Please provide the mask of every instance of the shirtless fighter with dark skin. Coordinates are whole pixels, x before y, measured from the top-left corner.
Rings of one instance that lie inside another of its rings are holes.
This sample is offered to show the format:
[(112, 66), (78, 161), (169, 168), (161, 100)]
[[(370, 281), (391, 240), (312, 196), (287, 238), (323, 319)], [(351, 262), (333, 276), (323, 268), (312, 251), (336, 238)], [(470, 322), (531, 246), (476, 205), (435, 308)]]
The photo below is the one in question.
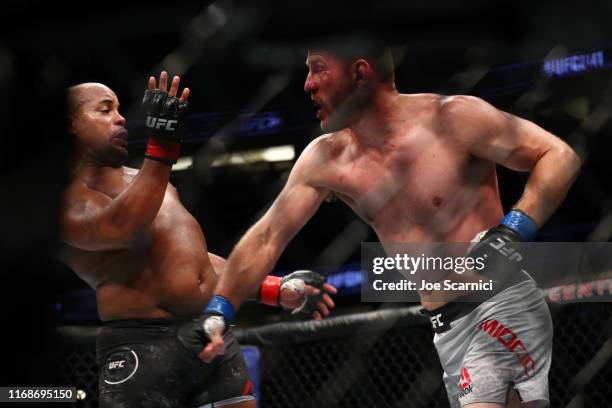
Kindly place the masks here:
[[(65, 194), (62, 218), (64, 244), (62, 258), (82, 279), (95, 289), (100, 318), (116, 330), (127, 330), (126, 326), (163, 327), (160, 332), (184, 330), (185, 322), (201, 314), (216, 285), (225, 259), (207, 252), (206, 239), (198, 222), (183, 206), (175, 189), (169, 182), (172, 164), (178, 156), (179, 140), (151, 137), (142, 167), (138, 170), (121, 166), (128, 156), (128, 134), (125, 128), (125, 119), (119, 112), (119, 100), (111, 89), (99, 83), (86, 83), (69, 88), (69, 131), (75, 138), (77, 152), (73, 165), (72, 180)], [(328, 314), (334, 303), (327, 293), (335, 293), (335, 289), (327, 284), (312, 287), (299, 279), (286, 279), (281, 287), (281, 278), (274, 278), (262, 292), (268, 294), (268, 304), (278, 304), (294, 310), (304, 303), (304, 299), (317, 294), (319, 302), (311, 312), (316, 319)], [(150, 99), (151, 117), (171, 129), (181, 127), (190, 92), (186, 87), (178, 97), (180, 77), (174, 76), (168, 92), (168, 74), (161, 72), (158, 88), (156, 77), (149, 77), (147, 94), (164, 100)], [(101, 392), (101, 405), (139, 406), (131, 396), (122, 400), (116, 396), (126, 391), (115, 392), (111, 387), (128, 386), (146, 372), (146, 357), (134, 350), (140, 360), (140, 367), (126, 373), (127, 380), (114, 373), (102, 373), (101, 384), (107, 388)], [(239, 396), (226, 387), (195, 399), (193, 403), (184, 400), (169, 401), (167, 406), (197, 406), (221, 400), (243, 407), (255, 407), (253, 399), (242, 395), (248, 378), (245, 371), (236, 384)], [(189, 364), (196, 370), (200, 367), (213, 366), (211, 373), (222, 363), (206, 364), (198, 359), (196, 346)], [(136, 388), (157, 387), (153, 378), (138, 384)], [(252, 298), (258, 298), (259, 285), (255, 285), (250, 292)], [(171, 106), (171, 113), (160, 114), (164, 107)], [(108, 345), (102, 354), (113, 352), (114, 348)], [(198, 394), (192, 389), (187, 389), (184, 394)], [(104, 391), (115, 396), (103, 399)], [(244, 368), (242, 361), (232, 363)], [(208, 382), (203, 374), (202, 385)], [(155, 126), (149, 129), (154, 136)], [(170, 353), (166, 347), (161, 353)]]
[[(317, 49), (308, 51), (306, 62), (308, 69), (304, 90), (311, 98), (317, 110), (316, 115), (325, 134), (315, 139), (299, 157), (284, 188), (265, 215), (245, 234), (233, 251), (226, 266), (231, 273), (222, 276), (208, 310), (213, 320), (219, 315), (227, 322), (226, 310), (233, 311), (246, 297), (248, 289), (268, 273), (288, 243), (331, 193), (339, 197), (375, 230), (381, 243), (469, 242), (481, 231), (489, 231), (476, 247), (482, 249), (490, 243), (529, 241), (562, 202), (580, 167), (580, 159), (565, 142), (532, 122), (499, 110), (483, 100), (472, 96), (445, 96), (434, 94), (400, 94), (394, 86), (392, 62), (387, 50), (380, 53), (358, 55), (332, 49)], [(499, 294), (492, 298), (500, 305), (513, 305), (523, 309), (496, 314), (492, 318), (506, 322), (530, 353), (529, 360), (519, 360), (486, 332), (477, 329), (480, 315), (496, 309), (444, 299), (426, 292), (420, 293), (422, 306), (439, 317), (451, 316), (444, 328), (452, 331), (436, 334), (435, 342), (447, 376), (444, 380), (452, 407), (492, 408), (514, 403), (506, 397), (513, 387), (520, 390), (526, 404), (545, 406), (548, 400), (547, 376), (552, 335), (549, 312), (532, 280), (517, 271)], [(504, 216), (497, 184), (496, 164), (518, 171), (531, 173), (522, 197), (511, 212)], [(223, 350), (218, 331), (212, 331), (205, 355), (210, 358)], [(464, 330), (459, 323), (474, 319), (460, 336), (451, 330)], [(458, 343), (454, 349), (441, 345), (454, 337)], [(522, 306), (516, 299), (529, 298), (530, 305)], [(262, 255), (256, 258), (248, 257), (253, 251)], [(479, 346), (489, 352), (474, 352)], [(465, 346), (465, 355), (458, 351)], [(485, 355), (493, 359), (483, 361)], [(285, 222), (275, 223), (281, 217)]]

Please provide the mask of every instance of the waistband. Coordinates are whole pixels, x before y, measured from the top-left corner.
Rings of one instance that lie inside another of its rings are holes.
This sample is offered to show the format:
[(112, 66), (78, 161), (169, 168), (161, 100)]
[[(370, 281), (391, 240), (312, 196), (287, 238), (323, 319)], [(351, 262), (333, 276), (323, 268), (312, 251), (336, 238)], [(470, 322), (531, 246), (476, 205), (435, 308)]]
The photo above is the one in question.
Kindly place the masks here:
[(192, 320), (194, 318), (176, 317), (169, 318), (148, 318), (126, 319), (116, 319), (103, 322), (102, 324), (104, 328), (128, 328), (151, 327), (151, 326), (156, 327), (170, 326), (181, 325)]
[(495, 290), (489, 292), (484, 296), (480, 293), (471, 293), (461, 297), (432, 310), (421, 309), (421, 313), (427, 315), (430, 319), (434, 332), (438, 334), (443, 333), (451, 329), (451, 323), (455, 320), (467, 315), (473, 311), (477, 307), (481, 304), (502, 291), (518, 284), (532, 279), (525, 271), (521, 270), (509, 279), (498, 284)]
[(122, 347), (131, 344), (143, 344), (175, 337), (180, 328), (190, 321), (190, 319), (184, 318), (140, 318), (138, 319), (117, 319), (104, 322), (97, 338), (97, 354), (100, 356), (117, 347)]

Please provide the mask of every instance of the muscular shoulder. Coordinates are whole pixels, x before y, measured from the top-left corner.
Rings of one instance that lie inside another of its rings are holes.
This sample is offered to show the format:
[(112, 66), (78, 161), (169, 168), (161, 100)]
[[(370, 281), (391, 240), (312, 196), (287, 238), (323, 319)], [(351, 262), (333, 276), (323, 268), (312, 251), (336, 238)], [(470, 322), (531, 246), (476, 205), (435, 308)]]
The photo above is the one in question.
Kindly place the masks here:
[(313, 140), (303, 151), (292, 169), (290, 178), (298, 182), (311, 185), (317, 187), (326, 186), (328, 177), (336, 163), (339, 155), (345, 150), (349, 142), (348, 134), (344, 131), (340, 131), (335, 133), (325, 134), (320, 136)]
[(499, 114), (501, 112), (489, 103), (478, 97), (466, 95), (456, 95), (452, 96), (440, 96), (438, 108), (438, 119), (448, 122), (447, 124), (458, 125), (463, 121), (471, 122), (475, 119), (489, 119)]
[(77, 175), (72, 178), (64, 192), (64, 201), (69, 203), (75, 200), (81, 199), (86, 196), (87, 192), (92, 191), (87, 182), (86, 178)]
[(301, 156), (304, 160), (315, 161), (320, 164), (326, 164), (324, 163), (335, 159), (345, 150), (348, 145), (350, 138), (346, 130), (336, 132), (322, 135), (313, 140), (304, 150)]
[(504, 126), (510, 116), (499, 110), (484, 100), (475, 96), (463, 95), (456, 95), (452, 96), (440, 96), (439, 103), (436, 115), (436, 122), (437, 130), (445, 136), (462, 139), (467, 138), (481, 138), (498, 133)]
[(100, 200), (111, 199), (105, 197), (91, 189), (87, 184), (86, 181), (80, 178), (72, 180), (64, 192), (62, 208), (61, 210), (63, 222), (71, 220), (77, 219), (86, 214), (91, 206), (101, 204)]
[(468, 111), (476, 111), (482, 113), (491, 112), (497, 109), (484, 100), (478, 97), (469, 95), (451, 95), (453, 96), (438, 95), (439, 110), (440, 114), (446, 115), (459, 114), (464, 114)]

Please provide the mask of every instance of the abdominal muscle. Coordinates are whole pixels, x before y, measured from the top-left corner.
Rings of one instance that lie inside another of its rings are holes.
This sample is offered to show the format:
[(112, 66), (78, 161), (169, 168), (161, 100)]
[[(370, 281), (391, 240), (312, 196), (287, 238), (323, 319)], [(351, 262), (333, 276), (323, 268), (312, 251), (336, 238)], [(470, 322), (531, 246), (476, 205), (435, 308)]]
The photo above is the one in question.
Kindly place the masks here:
[[(477, 192), (477, 198), (469, 208), (463, 208), (455, 213), (447, 214), (432, 213), (428, 222), (416, 225), (406, 220), (406, 225), (402, 225), (402, 220), (395, 216), (391, 223), (385, 217), (384, 212), (370, 223), (375, 230), (388, 256), (393, 257), (397, 254), (406, 253), (410, 256), (417, 256), (428, 253), (433, 255), (431, 248), (436, 248), (430, 244), (458, 244), (445, 246), (441, 256), (466, 257), (468, 252), (470, 241), (480, 232), (497, 225), (503, 214), (499, 199), (486, 187)], [(448, 280), (455, 282), (476, 282), (489, 279), (471, 270), (460, 274), (453, 271), (435, 272), (430, 272), (426, 275), (417, 273), (409, 278), (419, 285), (422, 279), (432, 283), (441, 282)], [(422, 306), (428, 310), (433, 310), (460, 297), (467, 295), (470, 291), (462, 291), (452, 292), (442, 289), (438, 290), (418, 291)], [(391, 211), (396, 215), (400, 211)], [(411, 252), (419, 253), (407, 253), (407, 248)], [(440, 255), (439, 250), (435, 255)]]

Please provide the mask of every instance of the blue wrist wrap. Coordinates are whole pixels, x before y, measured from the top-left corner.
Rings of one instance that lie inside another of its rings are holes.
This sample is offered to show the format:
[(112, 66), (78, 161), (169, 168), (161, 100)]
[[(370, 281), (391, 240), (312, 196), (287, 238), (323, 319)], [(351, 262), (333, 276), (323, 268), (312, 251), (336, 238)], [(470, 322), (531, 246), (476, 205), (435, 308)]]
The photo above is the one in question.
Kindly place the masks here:
[(220, 295), (214, 295), (210, 301), (204, 312), (207, 313), (221, 314), (224, 318), (227, 325), (231, 323), (234, 313), (234, 309), (232, 305), (228, 299)]
[(501, 222), (501, 224), (511, 229), (520, 235), (526, 241), (533, 241), (537, 233), (538, 227), (534, 220), (530, 218), (527, 214), (522, 211), (517, 209), (512, 209), (509, 213), (505, 215)]

